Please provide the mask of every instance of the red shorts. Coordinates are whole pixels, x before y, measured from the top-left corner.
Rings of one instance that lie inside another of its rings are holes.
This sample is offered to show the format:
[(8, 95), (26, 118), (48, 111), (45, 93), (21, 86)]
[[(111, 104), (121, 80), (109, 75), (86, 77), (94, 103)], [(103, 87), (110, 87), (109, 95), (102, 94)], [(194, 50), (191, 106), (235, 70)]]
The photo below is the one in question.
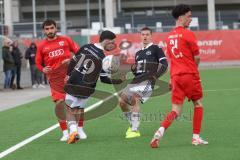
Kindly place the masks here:
[(51, 88), (51, 92), (52, 100), (55, 102), (62, 99), (63, 101), (65, 98), (65, 93), (61, 92), (59, 92)]
[(50, 81), (49, 82), (51, 90), (52, 100), (55, 102), (62, 99), (65, 99), (64, 82), (59, 82), (61, 83), (57, 82), (54, 83)]
[(179, 75), (175, 75), (171, 78), (172, 88), (172, 103), (175, 104), (183, 104), (183, 103), (186, 96), (190, 102), (190, 100), (195, 101), (201, 99), (203, 96), (201, 82), (200, 78), (198, 74), (181, 74)]
[(64, 99), (65, 99), (65, 95), (64, 86), (65, 85), (64, 81), (65, 75), (63, 74), (57, 75), (59, 74), (54, 74), (53, 76), (52, 74), (50, 78), (49, 76), (49, 82), (51, 90), (52, 99), (55, 103), (57, 100)]

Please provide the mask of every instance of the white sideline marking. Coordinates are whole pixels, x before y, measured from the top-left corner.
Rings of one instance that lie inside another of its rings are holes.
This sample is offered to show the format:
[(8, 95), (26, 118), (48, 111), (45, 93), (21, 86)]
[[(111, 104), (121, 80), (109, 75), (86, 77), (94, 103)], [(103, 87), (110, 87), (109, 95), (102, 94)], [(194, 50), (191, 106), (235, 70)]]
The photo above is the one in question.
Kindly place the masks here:
[(60, 125), (56, 124), (44, 130), (29, 138), (28, 138), (17, 144), (4, 151), (0, 153), (0, 158), (2, 158), (11, 153), (27, 144), (40, 137), (46, 134), (55, 129)]
[(222, 89), (208, 90), (202, 90), (205, 92), (211, 92), (224, 91), (239, 91), (240, 89), (240, 88), (232, 88), (228, 89)]
[[(54, 125), (36, 134), (31, 137), (26, 139), (19, 143), (15, 145), (0, 153), (0, 159), (13, 152), (29, 143), (50, 132), (55, 129), (58, 128), (59, 124), (58, 123)], [(91, 110), (96, 108), (98, 106), (102, 104), (103, 102), (108, 100), (115, 96), (117, 96), (118, 92), (117, 92), (112, 95), (108, 97), (103, 100), (101, 100), (86, 108), (85, 111), (87, 112)]]

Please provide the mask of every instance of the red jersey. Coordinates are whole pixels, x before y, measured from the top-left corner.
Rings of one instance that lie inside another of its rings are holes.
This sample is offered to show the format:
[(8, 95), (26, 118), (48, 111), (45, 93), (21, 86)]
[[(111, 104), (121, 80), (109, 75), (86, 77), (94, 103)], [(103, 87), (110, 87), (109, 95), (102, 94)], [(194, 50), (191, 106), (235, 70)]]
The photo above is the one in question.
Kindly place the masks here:
[(79, 46), (70, 38), (65, 36), (56, 36), (58, 37), (54, 40), (50, 41), (46, 39), (41, 42), (37, 47), (36, 62), (36, 67), (41, 71), (42, 71), (44, 66), (50, 66), (52, 70), (56, 69), (61, 65), (63, 60), (71, 58), (71, 52), (75, 53), (79, 50)]
[(67, 64), (62, 65), (62, 62), (67, 59), (69, 59), (72, 57), (71, 52), (75, 53), (76, 54), (80, 47), (70, 38), (65, 36), (56, 36), (58, 37), (54, 40), (50, 41), (46, 39), (41, 42), (37, 47), (36, 62), (36, 67), (41, 71), (42, 71), (44, 66), (50, 66), (52, 70), (52, 71), (47, 74), (48, 79), (50, 83), (51, 88), (55, 90), (61, 92), (65, 92), (63, 91), (64, 83), (64, 79), (66, 75), (68, 66)]
[(178, 75), (176, 74), (191, 73), (199, 73), (198, 70), (197, 65), (194, 60), (194, 56), (200, 55), (199, 54), (199, 47), (198, 49), (196, 38), (193, 32), (180, 26), (175, 28), (171, 31), (167, 37), (166, 41), (167, 45), (167, 54), (170, 61), (170, 70), (171, 76)]

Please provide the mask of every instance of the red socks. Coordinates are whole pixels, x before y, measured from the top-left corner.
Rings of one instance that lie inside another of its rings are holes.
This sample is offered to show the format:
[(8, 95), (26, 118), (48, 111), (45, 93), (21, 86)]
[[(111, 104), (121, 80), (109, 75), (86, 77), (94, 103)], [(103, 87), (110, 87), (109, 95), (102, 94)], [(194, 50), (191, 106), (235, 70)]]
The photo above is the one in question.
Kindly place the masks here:
[(59, 122), (59, 125), (62, 131), (67, 130), (67, 125), (66, 121), (62, 120), (57, 121)]
[(165, 118), (163, 122), (162, 121), (161, 126), (165, 128), (165, 131), (177, 117), (178, 116), (176, 112), (174, 111), (172, 111), (169, 113), (168, 114)]
[[(203, 108), (200, 106), (198, 106), (194, 108), (193, 124), (193, 134), (200, 134), (201, 127), (203, 114)], [(177, 117), (178, 116), (176, 112), (175, 111), (171, 111), (165, 118), (163, 122), (161, 123), (161, 127), (164, 127), (165, 129), (166, 130)]]
[(200, 134), (202, 120), (203, 114), (203, 109), (200, 105), (200, 107), (195, 107), (194, 109), (193, 124), (193, 134)]
[[(66, 121), (62, 120), (59, 120), (59, 125), (62, 131), (67, 130), (67, 125)], [(83, 127), (84, 121), (85, 120), (79, 120), (78, 123), (78, 127)]]
[(84, 121), (85, 120), (81, 119), (78, 121), (78, 127), (83, 127)]

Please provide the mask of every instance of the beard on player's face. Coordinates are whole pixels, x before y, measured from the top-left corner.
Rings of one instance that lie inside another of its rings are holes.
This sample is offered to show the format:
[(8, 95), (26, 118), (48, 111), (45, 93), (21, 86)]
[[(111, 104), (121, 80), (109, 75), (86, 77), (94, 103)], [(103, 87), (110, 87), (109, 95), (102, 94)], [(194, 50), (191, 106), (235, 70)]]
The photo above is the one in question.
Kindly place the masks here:
[(102, 45), (105, 51), (110, 51), (114, 50), (117, 46), (114, 40), (104, 40), (102, 43)]
[(47, 37), (51, 39), (52, 39), (56, 36), (56, 32), (50, 32), (46, 34)]
[(115, 49), (116, 48), (116, 44), (112, 43), (108, 44), (107, 43), (104, 47), (104, 50), (109, 51), (111, 51)]

